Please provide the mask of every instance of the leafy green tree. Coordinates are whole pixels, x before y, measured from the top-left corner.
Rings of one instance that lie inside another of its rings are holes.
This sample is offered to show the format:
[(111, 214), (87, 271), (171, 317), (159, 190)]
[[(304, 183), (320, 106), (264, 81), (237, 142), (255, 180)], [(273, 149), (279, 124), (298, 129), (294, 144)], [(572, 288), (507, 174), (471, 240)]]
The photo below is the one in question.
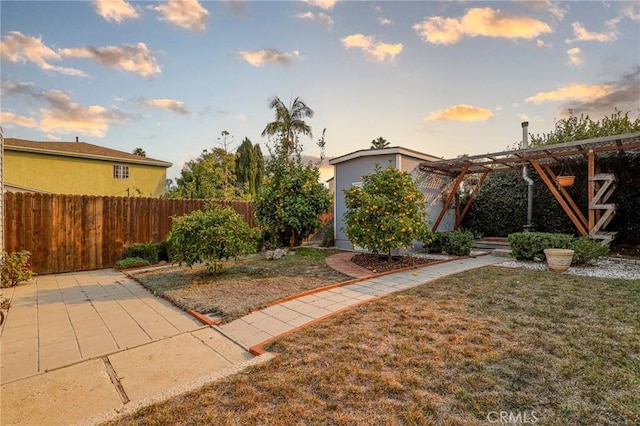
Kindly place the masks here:
[(385, 139), (382, 137), (378, 137), (378, 138), (371, 141), (371, 149), (381, 149), (386, 148), (389, 146), (389, 142)]
[(531, 146), (538, 146), (562, 143), (593, 138), (616, 135), (640, 131), (640, 116), (633, 120), (629, 118), (629, 113), (622, 114), (621, 110), (615, 109), (611, 116), (606, 116), (600, 120), (594, 121), (587, 115), (582, 114), (578, 117), (574, 115), (572, 110), (569, 110), (569, 117), (555, 121), (555, 129), (550, 132), (541, 134), (531, 135)]
[(176, 185), (167, 195), (172, 198), (228, 199), (242, 198), (244, 192), (229, 183), (236, 181), (235, 172), (235, 154), (227, 152), (224, 148), (217, 147), (210, 150), (204, 150), (199, 157), (186, 163), (181, 171), (181, 176), (176, 179)]
[(392, 260), (391, 250), (411, 246), (414, 240), (429, 241), (430, 235), (428, 227), (424, 196), (409, 173), (397, 169), (390, 165), (384, 170), (377, 164), (372, 174), (363, 176), (362, 186), (352, 186), (344, 192), (347, 211), (344, 216), (345, 226), (344, 230), (350, 241), (375, 253), (387, 252), (388, 260)]
[(236, 257), (252, 253), (257, 250), (260, 237), (259, 230), (250, 228), (248, 224), (230, 207), (222, 208), (212, 203), (205, 211), (197, 210), (174, 219), (171, 231), (167, 239), (168, 242), (176, 252), (175, 260), (180, 262), (184, 261), (190, 267), (199, 262), (205, 264), (209, 272), (218, 273), (222, 268), (220, 261), (224, 258)]
[(276, 96), (269, 101), (269, 108), (274, 110), (275, 114), (275, 120), (267, 124), (261, 135), (262, 137), (267, 136), (274, 136), (291, 152), (295, 150), (295, 146), (297, 142), (297, 135), (302, 134), (312, 137), (311, 127), (303, 120), (306, 118), (312, 118), (314, 114), (313, 110), (306, 105), (302, 99), (296, 97), (288, 107)]
[[(270, 152), (271, 156), (266, 165), (266, 177), (256, 196), (254, 207), (257, 221), (275, 241), (279, 245), (284, 245), (288, 243), (291, 249), (298, 243), (321, 225), (319, 215), (328, 211), (331, 205), (332, 197), (328, 190), (319, 182), (320, 176), (318, 164), (303, 164), (301, 158), (301, 147), (296, 141), (294, 150), (291, 154), (285, 138)], [(323, 137), (317, 145), (324, 146), (324, 131)], [(288, 136), (283, 134), (283, 139)]]
[(131, 152), (135, 155), (142, 156), (142, 157), (146, 157), (146, 153), (145, 150), (139, 147), (137, 147)]
[(236, 151), (235, 170), (238, 185), (246, 189), (249, 195), (253, 198), (255, 196), (264, 176), (264, 160), (259, 144), (253, 145), (249, 139), (245, 138), (242, 143)]

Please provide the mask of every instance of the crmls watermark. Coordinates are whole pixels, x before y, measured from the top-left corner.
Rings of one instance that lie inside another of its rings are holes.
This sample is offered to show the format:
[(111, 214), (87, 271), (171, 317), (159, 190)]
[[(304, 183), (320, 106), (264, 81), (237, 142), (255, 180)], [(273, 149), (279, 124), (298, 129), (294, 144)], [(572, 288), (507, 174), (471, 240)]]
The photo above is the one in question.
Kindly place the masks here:
[(537, 411), (524, 411), (520, 412), (502, 411), (492, 411), (487, 414), (486, 418), (489, 423), (498, 424), (533, 424), (537, 423), (539, 419)]

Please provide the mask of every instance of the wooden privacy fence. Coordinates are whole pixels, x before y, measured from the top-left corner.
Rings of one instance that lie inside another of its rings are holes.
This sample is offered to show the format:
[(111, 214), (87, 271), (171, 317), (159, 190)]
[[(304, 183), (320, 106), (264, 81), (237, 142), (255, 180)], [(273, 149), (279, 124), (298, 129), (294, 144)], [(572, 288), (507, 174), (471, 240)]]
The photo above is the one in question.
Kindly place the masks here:
[[(88, 270), (112, 267), (120, 259), (125, 247), (135, 242), (159, 242), (166, 238), (171, 228), (173, 216), (182, 215), (205, 207), (208, 200), (169, 199), (126, 197), (112, 197), (14, 193), (4, 193), (5, 209), (5, 250), (10, 253), (14, 251), (27, 250), (32, 253), (32, 268), (34, 272), (41, 274)], [(232, 206), (250, 226), (255, 226), (252, 204), (248, 201), (216, 201), (219, 205)]]

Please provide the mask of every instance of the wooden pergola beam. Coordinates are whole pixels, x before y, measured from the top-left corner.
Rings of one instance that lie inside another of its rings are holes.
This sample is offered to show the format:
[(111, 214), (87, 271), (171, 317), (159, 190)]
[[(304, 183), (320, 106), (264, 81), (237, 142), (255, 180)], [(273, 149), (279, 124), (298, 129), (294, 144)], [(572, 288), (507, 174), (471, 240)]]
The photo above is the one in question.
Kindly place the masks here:
[(476, 196), (483, 184), (489, 172), (484, 172), (481, 177), (479, 183), (476, 188), (476, 190), (471, 196), (460, 215), (458, 217), (455, 224), (454, 229), (458, 229), (463, 220), (471, 206)]
[[(563, 186), (558, 186), (560, 191), (566, 200), (570, 205), (572, 209), (576, 214), (576, 215), (580, 220), (582, 224), (586, 228), (588, 228), (588, 221), (567, 191)], [(557, 177), (552, 170), (550, 166), (545, 166), (545, 169), (549, 175), (552, 181), (557, 181)]]
[(569, 206), (548, 176), (536, 160), (530, 160), (530, 162), (556, 199), (567, 214), (582, 236), (587, 236), (588, 232), (586, 228), (582, 223), (570, 206)]
[(454, 186), (451, 190), (443, 206), (437, 219), (432, 228), (432, 231), (436, 231), (439, 225), (447, 211), (463, 179), (466, 174), (469, 167), (470, 166), (466, 165), (462, 168), (461, 172), (456, 179)]

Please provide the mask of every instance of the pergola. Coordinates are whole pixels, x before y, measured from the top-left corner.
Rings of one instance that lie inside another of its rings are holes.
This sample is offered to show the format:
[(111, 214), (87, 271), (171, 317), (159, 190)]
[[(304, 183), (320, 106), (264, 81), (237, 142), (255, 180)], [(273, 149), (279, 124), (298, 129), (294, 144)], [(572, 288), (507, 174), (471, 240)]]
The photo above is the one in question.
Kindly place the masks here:
[[(455, 184), (449, 192), (441, 212), (433, 226), (434, 232), (443, 218), (465, 177), (470, 174), (480, 174), (479, 182), (462, 212), (457, 212), (455, 228), (459, 227), (474, 200), (477, 193), (489, 173), (502, 172), (521, 169), (524, 165), (529, 164), (533, 167), (569, 217), (581, 235), (601, 240), (604, 244), (614, 239), (615, 233), (604, 232), (603, 228), (609, 223), (615, 213), (615, 205), (606, 203), (616, 187), (615, 175), (608, 173), (601, 173), (597, 159), (597, 155), (604, 152), (623, 151), (640, 148), (640, 132), (631, 133), (544, 146), (539, 146), (516, 150), (506, 151), (421, 163), (420, 170), (451, 176)], [(551, 167), (564, 164), (568, 157), (585, 157), (588, 165), (588, 217), (585, 217), (564, 187), (555, 184), (557, 177)]]

